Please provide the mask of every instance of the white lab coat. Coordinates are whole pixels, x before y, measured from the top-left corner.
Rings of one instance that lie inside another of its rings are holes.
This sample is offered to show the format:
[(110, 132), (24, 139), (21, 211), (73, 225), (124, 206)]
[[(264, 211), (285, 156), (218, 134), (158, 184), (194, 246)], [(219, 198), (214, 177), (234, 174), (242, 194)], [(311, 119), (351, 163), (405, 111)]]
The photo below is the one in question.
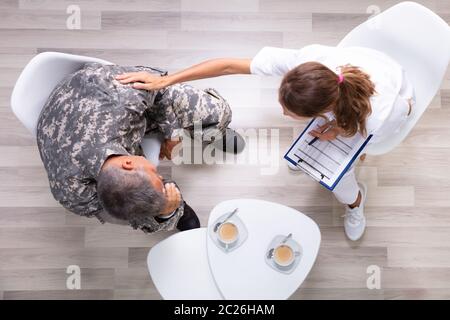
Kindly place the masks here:
[[(282, 76), (300, 64), (311, 61), (320, 62), (338, 74), (340, 66), (350, 64), (358, 67), (369, 75), (375, 86), (376, 94), (370, 98), (372, 112), (366, 120), (367, 133), (373, 135), (370, 143), (380, 142), (397, 133), (407, 120), (409, 109), (408, 99), (414, 99), (413, 88), (401, 66), (395, 61), (386, 55), (373, 49), (357, 47), (340, 48), (320, 45), (310, 45), (300, 49), (291, 49), (268, 47), (262, 48), (252, 60), (250, 68), (252, 74), (274, 76)], [(341, 180), (333, 192), (340, 203), (351, 204), (355, 202), (358, 196), (359, 188), (353, 167), (351, 168)]]

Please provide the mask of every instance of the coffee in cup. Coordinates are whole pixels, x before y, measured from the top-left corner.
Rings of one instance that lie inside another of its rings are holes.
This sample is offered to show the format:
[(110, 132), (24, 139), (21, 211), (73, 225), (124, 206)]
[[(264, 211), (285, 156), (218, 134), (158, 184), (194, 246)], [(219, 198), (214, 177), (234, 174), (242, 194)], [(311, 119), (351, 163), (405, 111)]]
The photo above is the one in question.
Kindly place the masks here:
[(286, 267), (287, 266), (291, 265), (294, 260), (295, 256), (294, 250), (289, 246), (285, 244), (282, 244), (275, 248), (273, 252), (273, 258), (276, 263), (280, 266)]
[(239, 233), (238, 229), (236, 225), (230, 222), (226, 222), (222, 224), (221, 224), (218, 230), (218, 234), (219, 240), (225, 244), (231, 244), (235, 242), (237, 240)]

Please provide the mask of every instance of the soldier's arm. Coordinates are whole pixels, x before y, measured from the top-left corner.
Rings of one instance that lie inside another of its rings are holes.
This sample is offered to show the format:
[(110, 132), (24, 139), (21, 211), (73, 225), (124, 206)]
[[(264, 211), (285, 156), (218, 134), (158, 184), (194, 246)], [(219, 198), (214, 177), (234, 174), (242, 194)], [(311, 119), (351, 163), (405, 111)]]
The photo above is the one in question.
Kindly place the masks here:
[(177, 209), (175, 211), (168, 219), (162, 219), (156, 218), (153, 223), (148, 223), (140, 225), (136, 227), (133, 228), (138, 229), (139, 229), (146, 233), (153, 233), (163, 231), (171, 231), (175, 229), (176, 229), (177, 224), (179, 219), (180, 219), (184, 212), (184, 201), (181, 206)]
[(162, 77), (153, 75), (145, 72), (136, 72), (121, 74), (115, 78), (124, 84), (134, 82), (133, 87), (137, 89), (153, 90), (163, 88), (178, 83), (195, 80), (233, 74), (250, 74), (250, 69), (251, 59), (224, 58), (220, 58), (206, 61), (170, 75)]

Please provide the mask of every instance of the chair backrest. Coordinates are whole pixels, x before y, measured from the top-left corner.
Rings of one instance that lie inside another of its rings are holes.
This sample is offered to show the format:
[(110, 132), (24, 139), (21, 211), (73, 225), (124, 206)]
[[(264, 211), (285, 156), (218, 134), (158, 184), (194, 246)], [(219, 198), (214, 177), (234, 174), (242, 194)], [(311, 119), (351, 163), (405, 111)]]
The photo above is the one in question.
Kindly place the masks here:
[(423, 6), (413, 2), (402, 2), (363, 23), (350, 32), (337, 46), (344, 47), (358, 46), (371, 48), (386, 53), (400, 64), (405, 70), (414, 86), (416, 95), (416, 105), (411, 118), (401, 132), (387, 141), (369, 146), (367, 152), (371, 154), (382, 154), (389, 151), (402, 142), (417, 122), (438, 91), (444, 76), (450, 60), (450, 28), (446, 22), (433, 12)]
[(15, 85), (11, 98), (11, 106), (13, 111), (16, 116), (33, 135), (36, 135), (37, 122), (41, 111), (51, 93), (58, 83), (65, 77), (83, 67), (86, 62), (96, 62), (104, 64), (113, 64), (107, 61), (95, 58), (55, 52), (45, 52), (37, 55), (28, 63), (20, 75)]

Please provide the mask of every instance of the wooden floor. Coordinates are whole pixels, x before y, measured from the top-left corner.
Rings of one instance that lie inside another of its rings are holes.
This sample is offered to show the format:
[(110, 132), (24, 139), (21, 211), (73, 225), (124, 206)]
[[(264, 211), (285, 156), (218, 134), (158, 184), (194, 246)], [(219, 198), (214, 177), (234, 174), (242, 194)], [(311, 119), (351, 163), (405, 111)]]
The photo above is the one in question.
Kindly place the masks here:
[[(94, 56), (121, 64), (158, 66), (174, 71), (207, 58), (225, 56), (252, 57), (262, 46), (280, 46), (296, 48), (312, 43), (335, 45), (347, 32), (367, 18), (366, 9), (372, 4), (384, 9), (400, 1), (382, 0), (227, 0), (134, 0), (65, 1), (49, 0), (1, 0), (0, 6), (0, 299), (161, 299), (149, 277), (145, 262), (149, 248), (171, 234), (146, 235), (129, 227), (106, 225), (68, 213), (53, 200), (48, 187), (48, 182), (33, 139), (11, 112), (9, 100), (13, 85), (24, 65), (37, 53), (52, 50)], [(200, 86), (215, 86), (233, 105), (234, 128), (270, 128), (279, 130), (280, 144), (260, 150), (276, 152), (276, 175), (262, 175), (260, 169), (269, 167), (267, 163), (202, 166), (162, 164), (162, 173), (174, 178), (182, 188), (185, 198), (199, 213), (204, 226), (212, 206), (223, 200), (246, 197), (264, 199), (289, 205), (307, 214), (319, 224), (322, 234), (322, 244), (317, 261), (308, 278), (292, 299), (397, 299), (401, 298), (450, 299), (450, 75), (449, 71), (439, 93), (416, 127), (403, 144), (385, 156), (369, 157), (359, 168), (359, 177), (370, 186), (366, 210), (368, 227), (364, 238), (356, 243), (348, 242), (344, 236), (341, 217), (343, 210), (330, 194), (304, 175), (293, 175), (279, 158), (303, 124), (282, 117), (276, 98), (278, 79), (237, 76), (197, 82)], [(82, 30), (66, 30), (66, 7), (71, 4), (81, 5)], [(66, 267), (73, 264), (82, 268), (81, 290), (66, 290)], [(381, 290), (366, 289), (367, 269), (371, 264), (381, 267)], [(446, 0), (425, 0), (421, 2), (450, 22), (450, 2)], [(270, 158), (263, 153), (259, 159)]]

